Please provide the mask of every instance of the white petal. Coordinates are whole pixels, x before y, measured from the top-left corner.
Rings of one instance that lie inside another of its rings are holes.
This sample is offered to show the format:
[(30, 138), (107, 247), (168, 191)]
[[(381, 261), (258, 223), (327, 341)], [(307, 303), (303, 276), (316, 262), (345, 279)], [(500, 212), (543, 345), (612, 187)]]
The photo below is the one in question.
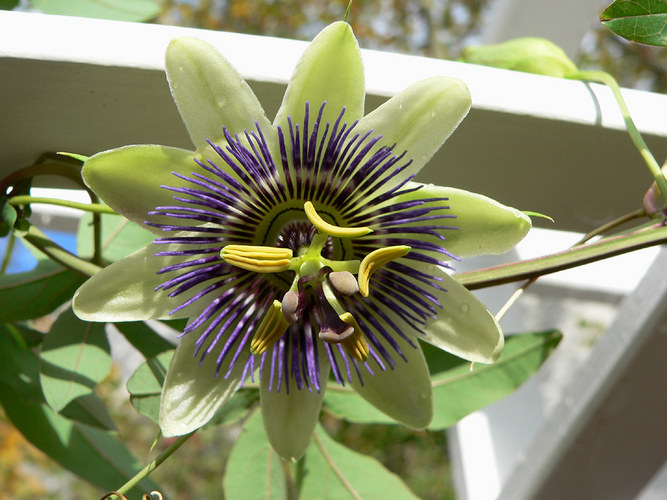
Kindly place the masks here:
[(362, 383), (354, 370), (351, 384), (362, 397), (381, 411), (397, 421), (410, 427), (419, 429), (424, 428), (430, 423), (433, 415), (432, 389), (428, 369), (420, 346), (417, 341), (412, 341), (417, 347), (413, 347), (394, 333), (394, 338), (407, 360), (402, 359), (382, 337), (380, 341), (396, 362), (396, 366), (392, 369), (385, 364), (386, 370), (382, 370), (370, 357), (368, 362), (375, 374), (371, 375), (366, 369), (362, 367)]
[(216, 378), (217, 360), (218, 352), (215, 350), (208, 355), (200, 365), (199, 356), (194, 356), (200, 328), (186, 335), (180, 340), (170, 364), (162, 391), (159, 419), (160, 428), (165, 437), (184, 435), (193, 431), (206, 424), (233, 395), (241, 383), (245, 359), (243, 355), (235, 364), (229, 376), (225, 378), (232, 356), (228, 355), (225, 359)]
[(260, 386), (260, 400), (265, 430), (273, 448), (284, 459), (294, 461), (298, 460), (305, 452), (311, 440), (312, 434), (318, 421), (324, 395), (324, 391), (330, 368), (328, 359), (321, 344), (318, 347), (320, 371), (321, 391), (316, 391), (314, 387), (298, 389), (292, 380), (288, 394), (286, 390), (286, 381), (284, 373), (280, 392), (276, 392), (277, 376), (274, 380), (271, 390), (269, 390), (271, 361), (268, 355), (264, 364)]

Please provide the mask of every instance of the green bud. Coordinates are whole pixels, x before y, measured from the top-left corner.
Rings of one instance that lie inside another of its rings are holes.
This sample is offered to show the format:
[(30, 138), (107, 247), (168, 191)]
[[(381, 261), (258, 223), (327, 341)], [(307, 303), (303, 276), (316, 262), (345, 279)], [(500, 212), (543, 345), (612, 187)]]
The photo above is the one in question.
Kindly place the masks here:
[(518, 71), (558, 77), (567, 77), (577, 72), (577, 68), (561, 48), (547, 39), (531, 37), (513, 39), (499, 44), (466, 47), (460, 61)]

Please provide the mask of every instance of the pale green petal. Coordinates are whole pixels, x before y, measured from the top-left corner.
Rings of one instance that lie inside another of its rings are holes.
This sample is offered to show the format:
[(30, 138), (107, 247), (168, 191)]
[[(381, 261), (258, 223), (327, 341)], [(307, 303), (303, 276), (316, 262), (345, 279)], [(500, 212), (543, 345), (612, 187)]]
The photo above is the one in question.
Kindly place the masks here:
[(270, 442), (274, 450), (284, 459), (294, 461), (298, 460), (305, 452), (310, 442), (315, 427), (318, 421), (324, 395), (325, 385), (329, 375), (330, 365), (324, 349), (321, 344), (318, 349), (320, 368), (321, 391), (317, 392), (313, 387), (311, 392), (307, 388), (297, 389), (294, 380), (290, 382), (289, 395), (285, 389), (286, 378), (283, 376), (280, 392), (276, 392), (277, 375), (274, 379), (272, 387), (269, 391), (271, 361), (268, 356), (264, 363), (260, 385), (260, 401), (265, 429)]
[(344, 22), (336, 22), (323, 29), (308, 47), (301, 58), (288, 85), (283, 101), (273, 123), (288, 131), (287, 117), (291, 117), (293, 122), (302, 123), (305, 103), (309, 101), (312, 124), (322, 103), (327, 102), (322, 121), (333, 123), (344, 107), (346, 107), (344, 122), (351, 123), (362, 116), (364, 108), (365, 88), (363, 65), (357, 42), (350, 26)]
[(82, 176), (86, 184), (109, 206), (132, 221), (145, 227), (156, 234), (164, 234), (161, 230), (145, 225), (143, 221), (174, 223), (167, 217), (148, 216), (148, 211), (153, 210), (158, 206), (173, 205), (174, 193), (161, 187), (160, 185), (181, 186), (186, 183), (172, 174), (173, 171), (183, 175), (187, 175), (199, 168), (194, 161), (196, 153), (183, 149), (154, 145), (135, 145), (102, 152), (91, 157), (85, 162), (82, 171)]
[[(497, 360), (503, 350), (504, 340), (502, 331), (494, 317), (478, 299), (469, 291), (437, 266), (411, 263), (412, 266), (425, 273), (443, 279), (439, 283), (446, 291), (428, 288), (428, 292), (434, 294), (443, 307), (437, 311), (437, 318), (427, 320), (425, 328), (426, 336), (417, 335), (417, 337), (455, 355), (474, 362), (485, 363), (491, 363)], [(422, 283), (418, 286), (424, 287)]]
[(170, 364), (162, 390), (159, 419), (160, 430), (165, 437), (184, 435), (197, 429), (209, 422), (223, 404), (227, 402), (237, 390), (242, 380), (244, 362), (238, 359), (229, 377), (225, 378), (232, 356), (227, 356), (221, 367), (217, 377), (216, 376), (218, 349), (215, 350), (205, 357), (204, 361), (200, 364), (200, 356), (194, 357), (195, 345), (202, 327), (186, 335), (180, 340)]
[(416, 348), (412, 347), (404, 340), (396, 335), (393, 336), (408, 361), (403, 360), (385, 340), (378, 335), (381, 342), (396, 362), (396, 367), (392, 369), (385, 365), (386, 370), (382, 370), (375, 361), (369, 359), (368, 363), (372, 367), (373, 375), (362, 367), (363, 385), (355, 371), (351, 384), (362, 397), (381, 411), (395, 420), (410, 427), (420, 429), (425, 428), (431, 421), (433, 414), (432, 392), (429, 372), (421, 348), (415, 339)]
[(412, 163), (401, 178), (419, 172), (452, 133), (467, 114), (471, 105), (471, 98), (467, 86), (462, 81), (445, 77), (431, 77), (414, 84), (396, 95), (362, 119), (355, 130), (362, 134), (372, 129), (374, 136), (383, 136), (382, 144), (389, 145), (396, 143), (394, 152), (399, 154), (407, 150), (407, 158), (412, 159)]
[(256, 121), (265, 134), (272, 129), (261, 105), (252, 90), (239, 74), (219, 52), (207, 42), (193, 38), (185, 37), (173, 40), (168, 47), (166, 55), (166, 73), (174, 99), (197, 151), (203, 152), (207, 147), (206, 138), (219, 145), (223, 136), (223, 125), (233, 134), (248, 130), (254, 130)]
[[(455, 227), (459, 229), (446, 229), (436, 231), (446, 237), (444, 241), (438, 241), (451, 253), (458, 258), (481, 255), (506, 253), (524, 238), (532, 226), (530, 218), (520, 211), (482, 195), (454, 188), (431, 185), (423, 185), (419, 190), (402, 195), (392, 199), (392, 203), (399, 203), (427, 198), (448, 198), (448, 201), (440, 202), (450, 208), (432, 212), (428, 215), (455, 215), (453, 219), (430, 220), (418, 223), (420, 225), (441, 225)], [(410, 182), (405, 188), (413, 188), (419, 184)]]
[(155, 257), (155, 253), (183, 247), (175, 245), (155, 245), (151, 244), (123, 259), (104, 268), (86, 281), (75, 293), (73, 299), (73, 308), (78, 317), (87, 321), (109, 322), (126, 321), (135, 321), (162, 318), (183, 318), (192, 315), (194, 306), (188, 306), (169, 317), (169, 312), (190, 298), (206, 284), (193, 288), (174, 298), (167, 297), (168, 291), (154, 291), (155, 287), (171, 278), (173, 274), (156, 274), (163, 267), (182, 261), (183, 257), (174, 256), (166, 257)]

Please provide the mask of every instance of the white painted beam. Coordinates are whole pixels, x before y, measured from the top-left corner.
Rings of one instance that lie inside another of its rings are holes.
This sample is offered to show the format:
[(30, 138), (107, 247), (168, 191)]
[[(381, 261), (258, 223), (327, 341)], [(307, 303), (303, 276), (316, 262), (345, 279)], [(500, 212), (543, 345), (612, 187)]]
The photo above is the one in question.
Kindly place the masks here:
[[(63, 150), (87, 154), (132, 143), (153, 143), (189, 147), (189, 139), (173, 103), (163, 73), (163, 54), (169, 39), (180, 36), (195, 36), (209, 40), (237, 67), (257, 93), (270, 117), (277, 110), (287, 81), (306, 43), (296, 41), (183, 28), (1, 11), (0, 16), (0, 175), (31, 163), (41, 152)], [(555, 228), (585, 232), (602, 222), (635, 209), (652, 179), (623, 129), (622, 118), (608, 90), (599, 86), (448, 61), (364, 50), (367, 80), (367, 109), (371, 109), (411, 83), (430, 75), (448, 75), (464, 80), (472, 90), (473, 110), (449, 141), (422, 172), (417, 179), (481, 192), (518, 208), (545, 213), (557, 219)], [(667, 96), (635, 91), (623, 91), (636, 122), (658, 159), (667, 158), (667, 104)]]

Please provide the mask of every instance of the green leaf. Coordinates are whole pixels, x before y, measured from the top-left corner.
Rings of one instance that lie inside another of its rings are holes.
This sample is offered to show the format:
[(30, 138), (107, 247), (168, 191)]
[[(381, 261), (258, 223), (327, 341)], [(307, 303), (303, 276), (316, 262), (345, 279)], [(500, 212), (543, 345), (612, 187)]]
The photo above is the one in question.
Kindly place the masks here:
[(19, 1), (20, 0), (0, 0), (0, 10), (11, 10), (18, 5)]
[(130, 394), (130, 401), (137, 411), (157, 423), (159, 419), (160, 395), (165, 376), (174, 352), (175, 351), (171, 350), (148, 359), (138, 367), (129, 379), (127, 383), (127, 389)]
[(120, 322), (114, 324), (121, 334), (138, 350), (143, 354), (146, 359), (154, 357), (164, 352), (173, 350), (175, 346), (170, 342), (165, 339), (156, 332), (145, 322)]
[[(29, 442), (46, 454), (60, 465), (106, 491), (115, 489), (137, 473), (140, 469), (139, 464), (124, 446), (110, 433), (77, 422), (73, 422), (63, 416), (57, 414), (45, 405), (24, 398), (22, 394), (0, 382), (0, 403), (3, 407), (7, 417)], [(130, 498), (138, 498), (143, 492), (160, 489), (151, 479), (145, 479), (129, 493)]]
[[(224, 495), (227, 500), (286, 500), (286, 495), (285, 481), (282, 472), (281, 461), (278, 455), (269, 445), (262, 421), (261, 413), (257, 410), (247, 421), (241, 434), (229, 456), (223, 481)], [(322, 498), (319, 494), (311, 497), (302, 496), (302, 498)]]
[[(0, 383), (4, 384), (27, 400), (38, 403), (45, 403), (40, 382), (40, 363), (38, 358), (25, 342), (20, 333), (17, 325), (0, 324)], [(67, 418), (107, 430), (115, 430), (116, 426), (111, 418), (103, 401), (94, 392), (74, 399), (62, 409), (60, 413)]]
[(496, 363), (488, 365), (475, 365), (471, 371), (468, 363), (439, 373), (433, 376), (434, 407), (434, 417), (429, 429), (443, 429), (451, 426), (467, 415), (509, 395), (533, 375), (553, 351), (561, 340), (561, 334), (555, 330), (546, 332), (508, 336), (503, 353)]
[(74, 271), (69, 270), (50, 260), (41, 260), (33, 270), (24, 273), (10, 274), (0, 276), (0, 303), (4, 307), (0, 307), (0, 321), (9, 322), (25, 320), (44, 316), (52, 312), (59, 306), (71, 298), (76, 289), (85, 281), (86, 277)]
[(45, 335), (44, 333), (28, 327), (22, 324), (16, 324), (11, 325), (6, 324), (7, 327), (15, 328), (17, 333), (22, 340), (22, 345), (25, 345), (27, 347), (35, 347), (39, 346), (43, 342)]
[[(106, 409), (101, 411), (99, 398), (90, 395), (78, 398), (70, 403), (59, 416), (45, 404), (39, 382), (39, 360), (33, 352), (17, 343), (5, 324), (0, 326), (0, 404), (4, 408), (6, 416), (31, 443), (65, 468), (107, 491), (117, 488), (138, 471), (140, 467), (122, 444), (110, 433), (88, 426), (81, 422), (90, 422), (97, 426), (113, 426), (113, 422), (105, 422)], [(146, 480), (140, 485), (147, 491), (158, 488), (152, 480)], [(133, 494), (137, 499), (142, 492), (137, 489)], [(73, 423), (66, 415), (78, 421)]]
[[(469, 362), (426, 344), (422, 344), (432, 373), (434, 416), (429, 429), (443, 429), (449, 427), (465, 416), (494, 402), (508, 395), (534, 374), (559, 343), (561, 336), (559, 332), (548, 331), (541, 333), (535, 333), (507, 336), (503, 353), (496, 363), (488, 365), (475, 365), (471, 372)], [(394, 421), (374, 408), (353, 392), (330, 390), (326, 393), (324, 403), (326, 408), (337, 417), (356, 423), (379, 423), (392, 424)]]
[(95, 386), (109, 374), (111, 367), (110, 347), (104, 329), (104, 324), (84, 322), (77, 318), (69, 308), (61, 314), (45, 337), (41, 351), (40, 374), (41, 385), (46, 401), (57, 413), (78, 397), (92, 393)]
[(617, 34), (629, 40), (640, 43), (661, 46), (667, 46), (667, 0), (616, 0), (601, 14), (601, 22)]
[(0, 237), (7, 236), (11, 230), (12, 230), (17, 219), (17, 213), (15, 208), (7, 203), (7, 199), (3, 197), (0, 201)]
[(145, 0), (116, 0), (112, 2), (104, 0), (31, 0), (32, 6), (48, 14), (66, 15), (115, 20), (140, 22), (150, 20), (156, 17), (160, 11), (160, 7), (156, 2)]
[(19, 337), (17, 343), (16, 328), (12, 325), (0, 324), (0, 383), (6, 385), (25, 399), (41, 403), (44, 400), (39, 382), (39, 366), (37, 358), (33, 352), (28, 349)]
[[(102, 258), (108, 262), (114, 262), (121, 259), (142, 248), (153, 241), (155, 236), (145, 229), (122, 216), (109, 214), (101, 214), (101, 226)], [(87, 213), (80, 220), (77, 238), (77, 254), (83, 258), (89, 258), (93, 256), (93, 214)]]
[[(44, 403), (45, 401), (40, 384), (39, 361), (36, 355), (25, 344), (21, 337), (17, 343), (16, 336), (10, 331), (16, 327), (12, 325), (0, 325), (0, 383), (5, 384), (27, 400), (38, 403)], [(96, 394), (92, 393), (73, 399), (60, 413), (71, 420), (75, 420), (89, 425), (107, 430), (115, 430), (116, 426), (109, 414), (105, 404)]]
[(105, 403), (96, 393), (91, 393), (79, 397), (68, 403), (66, 407), (61, 410), (60, 414), (68, 419), (82, 423), (105, 430), (114, 431), (118, 429), (109, 413)]
[(388, 470), (375, 459), (349, 449), (332, 439), (321, 426), (318, 425), (312, 442), (305, 459), (305, 473), (301, 491), (301, 498), (316, 498), (324, 500), (346, 500), (353, 498), (373, 499), (388, 498), (394, 500), (418, 499), (401, 480), (398, 476)]

